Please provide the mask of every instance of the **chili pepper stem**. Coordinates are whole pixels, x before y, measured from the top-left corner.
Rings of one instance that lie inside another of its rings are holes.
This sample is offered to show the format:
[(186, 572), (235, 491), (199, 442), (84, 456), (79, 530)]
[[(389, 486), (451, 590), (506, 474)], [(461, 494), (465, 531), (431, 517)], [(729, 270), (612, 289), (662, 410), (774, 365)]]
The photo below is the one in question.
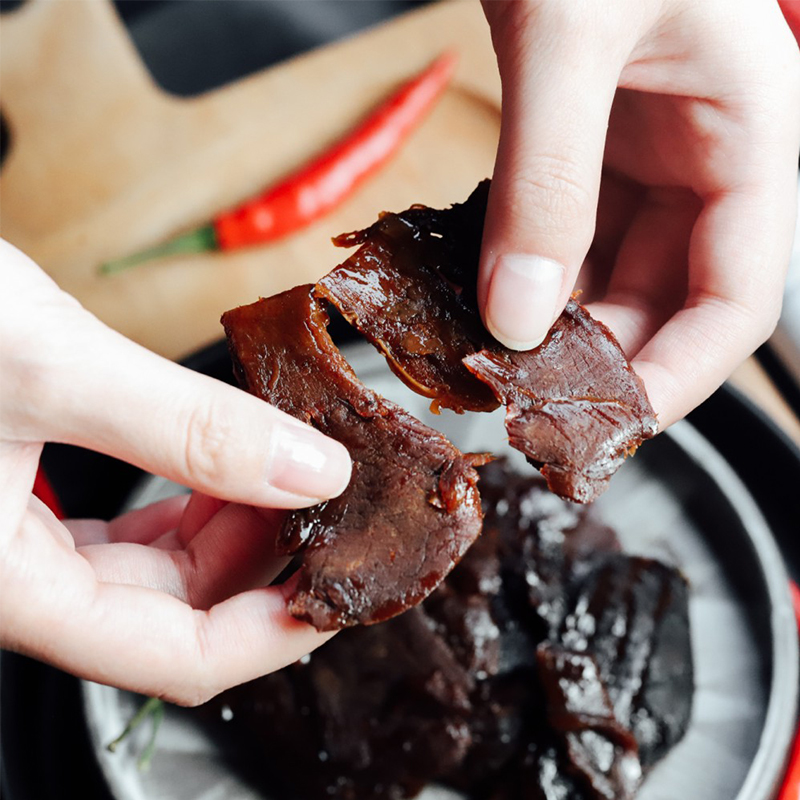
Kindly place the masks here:
[(160, 701), (153, 707), (152, 714), (152, 728), (150, 737), (146, 746), (138, 760), (137, 765), (140, 771), (145, 772), (149, 771), (152, 760), (155, 753), (158, 733), (164, 717), (164, 703)]
[(208, 224), (183, 234), (167, 242), (129, 256), (107, 262), (101, 265), (100, 274), (108, 274), (120, 272), (144, 262), (168, 256), (213, 251), (218, 249), (218, 242), (213, 224)]
[[(163, 714), (163, 701), (157, 698), (149, 698), (138, 710), (131, 718), (120, 735), (106, 746), (110, 752), (115, 752), (117, 748), (127, 736), (141, 724), (148, 716), (152, 714), (154, 718), (154, 733), (148, 746), (148, 750), (153, 743), (154, 736)], [(142, 757), (147, 753), (147, 749)]]

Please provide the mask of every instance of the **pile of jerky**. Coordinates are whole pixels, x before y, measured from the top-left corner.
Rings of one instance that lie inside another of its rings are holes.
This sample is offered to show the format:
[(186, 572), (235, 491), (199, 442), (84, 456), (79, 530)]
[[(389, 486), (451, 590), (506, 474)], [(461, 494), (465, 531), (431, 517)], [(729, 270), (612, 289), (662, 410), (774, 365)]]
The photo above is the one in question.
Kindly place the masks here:
[(237, 688), (212, 701), (210, 711), (218, 717), (223, 710), (225, 737), (243, 743), (269, 797), (353, 800), (412, 798), (429, 783), (449, 785), (473, 800), (631, 800), (646, 773), (685, 733), (691, 713), (693, 678), (686, 581), (677, 570), (656, 561), (621, 553), (615, 533), (586, 510), (551, 495), (539, 478), (517, 475), (499, 460), (480, 469), (480, 491), (486, 517), (483, 534), (451, 574), (424, 603), (383, 624), (347, 629), (310, 656), (278, 672)]

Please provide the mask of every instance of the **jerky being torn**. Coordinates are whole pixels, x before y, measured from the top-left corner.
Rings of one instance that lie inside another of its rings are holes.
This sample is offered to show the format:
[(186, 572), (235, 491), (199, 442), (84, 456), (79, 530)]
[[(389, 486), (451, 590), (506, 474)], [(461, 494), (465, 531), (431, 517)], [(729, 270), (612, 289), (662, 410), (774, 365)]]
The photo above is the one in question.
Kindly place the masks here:
[[(413, 390), (434, 400), (434, 408), (443, 407), (458, 411), (490, 411), (500, 404), (492, 390), (469, 373), (461, 363), (463, 357), (481, 350), (492, 341), (481, 321), (474, 299), (443, 278), (441, 272), (458, 259), (453, 252), (465, 243), (458, 238), (466, 234), (461, 225), (454, 229), (448, 216), (459, 211), (439, 211), (423, 207), (415, 207), (401, 214), (385, 214), (367, 230), (338, 237), (333, 241), (340, 246), (362, 245), (352, 256), (322, 279), (315, 287), (318, 294), (328, 300), (385, 355), (390, 368)], [(479, 248), (481, 227), (475, 246)]]
[(457, 410), (491, 410), (499, 401), (507, 406), (507, 425), (512, 445), (523, 452), (544, 474), (552, 491), (574, 501), (589, 502), (602, 492), (622, 461), (657, 430), (657, 422), (642, 383), (629, 364), (612, 333), (572, 299), (541, 347), (522, 353), (503, 348), (482, 326), (475, 292), (482, 231), (489, 185), (484, 181), (466, 201), (444, 211), (416, 206), (398, 214), (385, 213), (369, 229), (337, 238), (340, 246), (361, 245), (357, 251), (318, 283), (315, 291), (333, 303), (386, 357), (391, 368), (414, 390), (433, 399), (435, 405)]
[(353, 460), (353, 476), (344, 494), (319, 505), (290, 513), (278, 540), (283, 554), (303, 553), (303, 562), (289, 606), (290, 613), (322, 630), (333, 630), (360, 623), (369, 624), (387, 619), (420, 602), (441, 582), (480, 532), (482, 519), (474, 465), (485, 461), (485, 457), (463, 454), (441, 435), (361, 384), (327, 333), (328, 315), (311, 293), (312, 286), (302, 286), (222, 315), (237, 376), (245, 389), (345, 444)]
[(464, 364), (474, 375), (487, 383), (507, 407), (506, 425), (511, 445), (525, 454), (546, 478), (550, 489), (561, 496), (580, 502), (590, 502), (605, 489), (610, 478), (644, 439), (651, 438), (657, 431), (657, 421), (640, 379), (633, 370), (610, 331), (591, 317), (580, 304), (571, 299), (540, 347), (526, 352), (512, 351), (497, 344), (464, 358)]

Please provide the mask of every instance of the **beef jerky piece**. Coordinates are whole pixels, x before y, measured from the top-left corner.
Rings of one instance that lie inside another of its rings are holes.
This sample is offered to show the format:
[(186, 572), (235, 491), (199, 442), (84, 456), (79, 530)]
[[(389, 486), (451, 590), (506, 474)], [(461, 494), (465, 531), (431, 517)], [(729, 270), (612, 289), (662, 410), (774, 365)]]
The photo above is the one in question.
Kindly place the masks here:
[(482, 459), (461, 453), (442, 436), (360, 383), (327, 334), (328, 315), (311, 295), (311, 286), (304, 286), (226, 313), (223, 318), (237, 377), (245, 389), (345, 444), (353, 460), (353, 477), (341, 496), (289, 515), (279, 537), (278, 548), (283, 554), (303, 553), (303, 562), (289, 602), (290, 613), (322, 630), (334, 630), (360, 623), (369, 624), (387, 619), (420, 602), (441, 582), (480, 533), (482, 516), (473, 465)]
[(547, 699), (547, 716), (553, 730), (562, 743), (562, 751), (567, 755), (570, 771), (586, 788), (585, 797), (600, 800), (632, 800), (640, 783), (642, 772), (637, 750), (637, 743), (631, 732), (618, 722), (595, 661), (591, 656), (544, 643), (537, 650), (539, 674)]
[(475, 799), (491, 796), (501, 779), (521, 757), (530, 738), (531, 729), (542, 725), (542, 713), (532, 689), (536, 684), (535, 670), (531, 669), (504, 676), (481, 683), (473, 694), (473, 712), (469, 721), (472, 745), (462, 762), (456, 770), (441, 777), (441, 781)]
[(570, 300), (541, 345), (532, 351), (516, 352), (497, 345), (465, 357), (464, 364), (474, 375), (487, 383), (507, 408), (506, 423), (511, 445), (525, 454), (533, 465), (541, 470), (551, 490), (560, 496), (582, 503), (590, 502), (600, 494), (626, 457), (657, 432), (657, 421), (640, 378), (633, 370), (611, 332), (574, 300)]
[(546, 490), (541, 479), (520, 475), (509, 470), (502, 459), (481, 468), (479, 486), (486, 508), (482, 541), (499, 532), (499, 553), (508, 590), (517, 602), (532, 609), (543, 624), (536, 625), (521, 609), (516, 612), (520, 619), (529, 621), (540, 637), (557, 633), (567, 609), (569, 587), (577, 575), (585, 574), (602, 554), (619, 550), (619, 544), (613, 531), (600, 523), (584, 508), (562, 500)]
[(460, 664), (477, 680), (483, 680), (499, 671), (501, 641), (501, 632), (492, 615), (490, 599), (476, 595), (460, 595), (454, 592), (442, 591), (441, 585), (434, 596), (431, 596), (425, 610), (437, 624), (437, 629), (453, 651)]
[(585, 796), (581, 788), (565, 769), (564, 757), (555, 746), (531, 741), (524, 757), (510, 763), (488, 792), (479, 794), (479, 800), (538, 800), (585, 800)]
[(520, 800), (583, 800), (586, 796), (583, 790), (565, 766), (565, 756), (554, 745), (534, 748), (529, 757), (523, 765), (519, 778), (520, 791), (517, 796)]
[(541, 347), (522, 353), (509, 350), (494, 340), (481, 324), (475, 291), (482, 230), (488, 194), (488, 182), (483, 182), (465, 203), (443, 210), (415, 206), (398, 214), (385, 214), (367, 230), (339, 237), (337, 245), (361, 245), (354, 254), (320, 281), (315, 288), (384, 353), (391, 368), (415, 391), (435, 399), (433, 404), (460, 410), (490, 410), (500, 401), (508, 406), (507, 421), (511, 444), (522, 451), (546, 476), (551, 491), (578, 502), (589, 502), (601, 492), (624, 458), (657, 431), (657, 423), (643, 386), (610, 331), (572, 299)]
[(305, 659), (281, 671), (225, 693), (214, 703), (227, 706), (233, 719), (225, 726), (225, 735), (247, 740), (252, 760), (261, 762), (261, 782), (269, 781), (269, 796), (277, 795), (294, 800), (299, 796), (332, 798), (340, 800), (397, 800), (415, 795), (426, 784), (458, 766), (472, 741), (467, 721), (473, 710), (469, 697), (474, 685), (419, 607), (381, 625), (348, 629)]
[(687, 583), (677, 570), (654, 560), (618, 554), (609, 556), (586, 577), (573, 598), (560, 635), (560, 641), (571, 649), (592, 654), (597, 661), (603, 683), (607, 686), (617, 719), (632, 731), (638, 741), (642, 765), (651, 766), (685, 734), (691, 715), (693, 684), (692, 652), (689, 625)]
[[(453, 265), (465, 257), (478, 258), (485, 200), (474, 203), (471, 198), (468, 203), (443, 211), (417, 206), (399, 214), (385, 213), (368, 229), (334, 239), (338, 246), (361, 245), (358, 250), (317, 284), (316, 291), (336, 306), (343, 316), (383, 352), (391, 369), (413, 390), (434, 400), (434, 409), (440, 406), (457, 410), (487, 411), (498, 407), (499, 403), (491, 389), (468, 372), (461, 363), (462, 358), (487, 346), (491, 340), (480, 318), (474, 296), (459, 285), (457, 292), (444, 276), (454, 274)], [(463, 238), (475, 240), (465, 253)], [(480, 217), (470, 219), (477, 205)]]
[(437, 633), (422, 608), (416, 608), (383, 626), (347, 632), (345, 642), (327, 647), (319, 656), (312, 655), (308, 666), (323, 727), (323, 745), (329, 770), (336, 772), (332, 786), (350, 781), (358, 798), (414, 796), (424, 785), (459, 765), (471, 743), (468, 719), (472, 710), (469, 695), (475, 684)]
[(425, 613), (436, 622), (438, 632), (448, 644), (461, 664), (476, 681), (485, 680), (499, 671), (501, 630), (492, 607), (502, 588), (496, 538), (482, 535), (465, 555), (457, 567), (424, 602)]

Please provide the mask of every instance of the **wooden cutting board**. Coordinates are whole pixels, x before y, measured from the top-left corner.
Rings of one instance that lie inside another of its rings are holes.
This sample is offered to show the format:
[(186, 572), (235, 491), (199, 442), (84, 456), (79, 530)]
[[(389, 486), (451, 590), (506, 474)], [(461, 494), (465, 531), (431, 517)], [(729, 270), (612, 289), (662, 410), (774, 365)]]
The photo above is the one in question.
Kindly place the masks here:
[[(307, 54), (190, 100), (169, 95), (154, 84), (109, 0), (29, 0), (19, 9), (0, 18), (2, 105), (11, 133), (11, 149), (0, 176), (0, 234), (31, 255), (67, 290), (107, 323), (154, 351), (177, 359), (221, 337), (220, 314), (226, 309), (322, 276), (344, 255), (330, 244), (331, 235), (368, 225), (380, 210), (399, 210), (416, 201), (440, 206), (464, 199), (479, 180), (490, 175), (499, 131), (500, 86), (488, 31), (477, 0), (451, 0), (418, 10), (357, 36)], [(98, 276), (97, 267), (106, 260), (135, 252), (210, 219), (219, 211), (253, 195), (335, 141), (394, 88), (446, 48), (455, 48), (461, 57), (453, 85), (391, 164), (328, 218), (278, 243), (229, 254), (198, 255), (160, 260), (114, 276)], [(800, 444), (800, 424), (752, 359), (733, 378), (737, 385), (763, 406)]]
[[(174, 97), (155, 85), (109, 1), (30, 0), (17, 11), (2, 15), (0, 62), (3, 110), (11, 132), (11, 148), (0, 177), (0, 234), (26, 252), (97, 316), (129, 337), (170, 358), (181, 357), (221, 336), (220, 313), (229, 308), (320, 277), (344, 257), (330, 242), (331, 235), (369, 225), (381, 210), (400, 210), (417, 201), (441, 206), (465, 198), (480, 179), (490, 176), (499, 129), (500, 85), (487, 26), (477, 0), (454, 0), (414, 11), (362, 34), (283, 63), (212, 92), (190, 99)], [(389, 93), (447, 47), (460, 52), (459, 68), (450, 89), (390, 165), (335, 212), (311, 227), (277, 243), (230, 254), (195, 255), (156, 261), (118, 275), (98, 275), (101, 262), (137, 251), (210, 219), (215, 213), (254, 195), (342, 136)]]

